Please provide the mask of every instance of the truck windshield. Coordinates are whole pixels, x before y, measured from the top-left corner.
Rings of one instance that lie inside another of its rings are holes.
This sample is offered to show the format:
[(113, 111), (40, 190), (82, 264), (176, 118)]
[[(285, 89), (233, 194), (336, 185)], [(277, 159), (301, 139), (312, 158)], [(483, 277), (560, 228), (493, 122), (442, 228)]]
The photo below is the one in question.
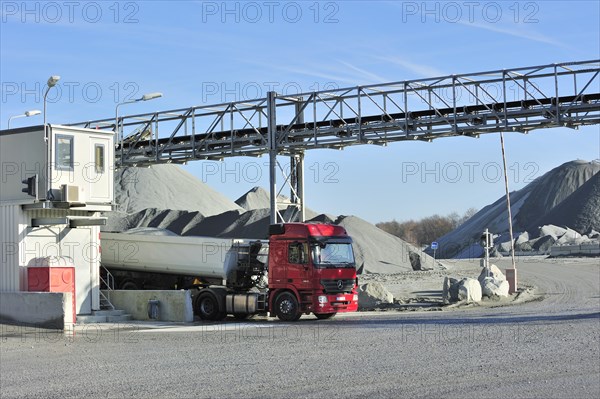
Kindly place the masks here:
[(317, 244), (313, 244), (311, 248), (311, 254), (314, 266), (326, 268), (329, 267), (355, 267), (355, 264), (352, 247), (351, 243), (321, 243)]

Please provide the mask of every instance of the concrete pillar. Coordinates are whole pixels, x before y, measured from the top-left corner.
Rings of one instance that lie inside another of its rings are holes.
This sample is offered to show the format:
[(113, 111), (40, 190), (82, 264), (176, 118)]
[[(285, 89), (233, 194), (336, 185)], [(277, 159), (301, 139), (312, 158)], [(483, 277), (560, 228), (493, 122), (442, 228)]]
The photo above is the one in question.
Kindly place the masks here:
[(513, 293), (517, 292), (517, 269), (515, 268), (508, 268), (510, 269), (505, 269), (505, 272), (506, 278), (509, 284), (509, 294), (513, 294)]

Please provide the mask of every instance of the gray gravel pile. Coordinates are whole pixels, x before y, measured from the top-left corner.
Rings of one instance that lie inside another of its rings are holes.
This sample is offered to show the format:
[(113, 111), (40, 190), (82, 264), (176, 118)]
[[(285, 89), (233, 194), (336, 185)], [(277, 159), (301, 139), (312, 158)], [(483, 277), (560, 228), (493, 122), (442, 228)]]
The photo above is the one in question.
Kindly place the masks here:
[[(260, 187), (254, 187), (235, 201), (237, 205), (246, 210), (270, 208), (270, 195), (267, 191)], [(288, 199), (279, 195), (278, 200), (279, 201), (287, 200)]]
[[(531, 193), (515, 217), (516, 225), (524, 230), (533, 230), (540, 226), (539, 220), (548, 215), (555, 207), (563, 202), (573, 194), (595, 175), (600, 171), (600, 163), (578, 160), (569, 162), (551, 170), (528, 185), (527, 187), (531, 187)], [(563, 223), (572, 227), (572, 218), (578, 215), (582, 209), (575, 209), (568, 215), (555, 215), (564, 219), (568, 223)], [(555, 224), (559, 225), (560, 223), (551, 222), (542, 224)]]
[[(245, 210), (250, 211), (264, 209), (270, 209), (270, 193), (261, 187), (254, 187), (235, 201), (236, 204)], [(280, 194), (277, 198), (278, 205), (280, 209), (285, 208), (286, 205), (291, 204), (290, 198)], [(319, 214), (309, 208), (305, 210), (306, 219), (311, 219), (317, 216)]]
[(594, 230), (600, 230), (600, 172), (597, 173), (566, 199), (537, 221), (536, 225), (543, 225), (552, 224), (562, 226), (568, 226), (581, 233), (587, 234)]
[(115, 201), (118, 207), (117, 211), (123, 212), (127, 214), (135, 213), (150, 208), (165, 210), (199, 211), (205, 216), (210, 216), (233, 210), (242, 210), (238, 205), (223, 195), (217, 192), (192, 175), (187, 172), (177, 165), (167, 164), (141, 168), (135, 167), (119, 169), (115, 174)]
[(270, 223), (270, 209), (255, 209), (247, 211), (242, 214), (229, 225), (223, 224), (222, 227), (222, 232), (217, 235), (221, 237), (238, 238), (257, 238), (264, 239), (268, 238), (268, 231)]
[[(540, 238), (538, 229), (545, 224), (553, 224), (567, 226), (585, 235), (592, 229), (600, 231), (600, 186), (598, 174), (600, 170), (600, 163), (579, 160), (566, 163), (546, 173), (522, 189), (511, 193), (511, 206), (513, 221), (513, 231), (518, 232), (529, 232), (532, 237)], [(478, 239), (487, 227), (492, 233), (502, 235), (500, 242), (506, 242), (508, 233), (508, 221), (505, 195), (492, 204), (485, 207), (456, 229), (438, 239), (440, 258), (470, 258), (482, 256), (483, 252)], [(431, 248), (426, 253), (432, 253)]]
[(121, 169), (115, 173), (115, 201), (118, 208), (113, 212), (107, 213), (108, 221), (103, 231), (123, 231), (138, 227), (151, 227), (167, 229), (180, 235), (185, 235), (188, 230), (192, 230), (207, 217), (221, 214), (231, 211), (241, 214), (244, 210), (228, 198), (214, 190), (184, 170), (180, 166), (167, 164), (141, 168), (134, 167)]

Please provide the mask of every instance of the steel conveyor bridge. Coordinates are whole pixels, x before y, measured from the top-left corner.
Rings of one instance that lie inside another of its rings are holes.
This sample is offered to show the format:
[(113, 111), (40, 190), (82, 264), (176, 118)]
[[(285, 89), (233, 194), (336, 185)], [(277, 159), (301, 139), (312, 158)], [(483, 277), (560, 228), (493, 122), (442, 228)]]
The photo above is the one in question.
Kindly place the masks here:
[(485, 133), (504, 132), (528, 132), (536, 129), (562, 127), (574, 128), (600, 123), (600, 60), (592, 60), (429, 78), (288, 95), (269, 92), (266, 97), (252, 100), (200, 106), (77, 123), (72, 125), (90, 128), (117, 131), (116, 166), (141, 166), (159, 163), (183, 163), (195, 160), (220, 160), (226, 157), (270, 155), (271, 223), (283, 218), (276, 203), (277, 154), (289, 156), (291, 161), (289, 173), (281, 170), (291, 190), (292, 201), (300, 213), (300, 220), (304, 219), (303, 157), (306, 150), (317, 148), (341, 149), (348, 146), (369, 144), (386, 146), (390, 143), (409, 140), (431, 141), (438, 138), (461, 136), (476, 138)]

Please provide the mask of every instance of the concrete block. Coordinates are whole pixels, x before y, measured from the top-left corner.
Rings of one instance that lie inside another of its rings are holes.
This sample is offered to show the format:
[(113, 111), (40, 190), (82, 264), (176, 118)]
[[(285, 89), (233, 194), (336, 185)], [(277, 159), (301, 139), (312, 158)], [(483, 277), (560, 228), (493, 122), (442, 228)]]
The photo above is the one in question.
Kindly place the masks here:
[(127, 314), (131, 315), (134, 320), (151, 320), (148, 316), (148, 300), (159, 300), (159, 321), (182, 322), (193, 322), (194, 318), (192, 305), (191, 294), (190, 290), (114, 290), (112, 291), (103, 291), (107, 296), (115, 308), (124, 310)]
[(600, 251), (600, 244), (583, 244), (579, 247), (584, 251), (590, 251), (588, 252), (593, 253), (596, 251)]
[(56, 329), (63, 330), (71, 328), (74, 323), (75, 316), (73, 310), (73, 297), (72, 293), (58, 292), (29, 292), (18, 291), (14, 292), (0, 292), (0, 321), (12, 324), (26, 325), (42, 328)]
[(597, 244), (584, 244), (582, 245), (572, 245), (552, 246), (550, 254), (552, 256), (562, 256), (593, 255), (600, 255), (600, 246)]

